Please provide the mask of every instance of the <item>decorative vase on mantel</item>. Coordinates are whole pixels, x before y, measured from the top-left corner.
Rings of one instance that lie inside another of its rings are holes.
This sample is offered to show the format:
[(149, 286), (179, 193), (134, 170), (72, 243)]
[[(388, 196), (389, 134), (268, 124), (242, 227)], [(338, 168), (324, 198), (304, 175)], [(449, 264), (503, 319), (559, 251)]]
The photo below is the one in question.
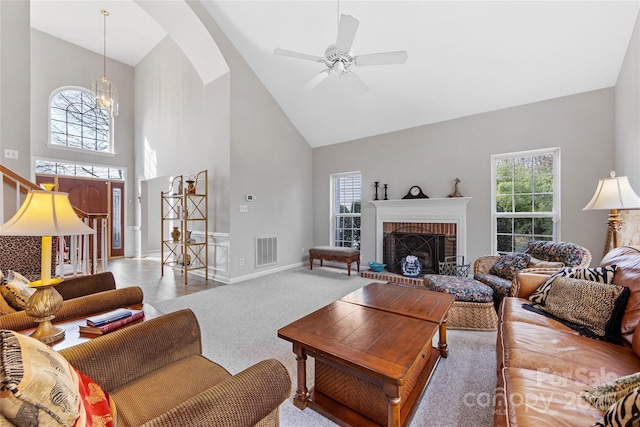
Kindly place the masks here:
[(181, 234), (179, 227), (175, 226), (177, 227), (173, 227), (173, 231), (170, 234), (173, 239), (174, 244), (175, 243), (179, 243), (179, 241)]

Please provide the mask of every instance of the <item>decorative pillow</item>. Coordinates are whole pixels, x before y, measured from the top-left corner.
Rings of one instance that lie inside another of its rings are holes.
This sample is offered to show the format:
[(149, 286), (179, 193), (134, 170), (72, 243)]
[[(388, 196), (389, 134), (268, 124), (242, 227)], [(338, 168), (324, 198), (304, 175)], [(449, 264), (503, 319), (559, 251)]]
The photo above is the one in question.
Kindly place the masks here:
[(29, 287), (30, 282), (27, 278), (16, 272), (9, 270), (4, 282), (0, 287), (0, 293), (9, 305), (16, 310), (24, 310), (26, 304), (31, 295), (35, 292), (34, 288)]
[(528, 263), (528, 268), (563, 268), (565, 263), (559, 262), (545, 261), (534, 257), (530, 255), (529, 265)]
[(593, 427), (603, 427), (614, 426), (618, 427), (637, 426), (640, 422), (640, 387), (634, 389), (624, 397), (618, 401), (607, 410), (602, 420), (596, 423)]
[(0, 293), (0, 315), (4, 315), (16, 312), (17, 310), (10, 306), (2, 296)]
[(513, 280), (518, 271), (527, 268), (530, 258), (530, 254), (518, 253), (509, 253), (501, 256), (498, 261), (490, 270), (490, 274), (509, 280)]
[(620, 324), (630, 293), (628, 288), (622, 286), (566, 277), (558, 277), (554, 281), (548, 293), (544, 307), (537, 305), (533, 307), (550, 315), (576, 330), (582, 335), (611, 342), (620, 342), (621, 338)]
[(0, 413), (16, 426), (72, 426), (79, 415), (78, 409), (80, 400), (73, 377), (75, 374), (73, 369), (65, 359), (46, 345), (33, 338), (8, 330), (0, 330), (0, 400)]
[(55, 427), (65, 426), (84, 427), (92, 426), (113, 427), (113, 409), (110, 398), (95, 382), (72, 367), (63, 357), (46, 345), (35, 339), (10, 330), (0, 330), (0, 414), (14, 425), (20, 427), (24, 426)]
[(115, 406), (109, 395), (94, 381), (79, 371), (75, 370), (78, 380), (77, 384), (80, 396), (82, 401), (81, 406), (80, 415), (74, 427), (79, 427), (83, 426), (92, 427), (113, 427), (116, 411)]
[(580, 395), (595, 407), (602, 410), (606, 410), (629, 393), (640, 386), (640, 372), (621, 377), (596, 387), (591, 387), (581, 392)]
[(562, 262), (567, 266), (573, 267), (581, 265), (581, 264), (587, 255), (587, 251), (583, 248), (573, 243), (569, 242), (543, 241), (529, 241), (524, 252), (539, 259), (543, 259), (549, 261)]
[(528, 299), (540, 305), (544, 306), (547, 295), (555, 279), (559, 277), (566, 277), (587, 280), (600, 283), (611, 284), (613, 283), (613, 279), (617, 268), (615, 265), (590, 268), (566, 267), (552, 275), (541, 284), (536, 291), (531, 294)]

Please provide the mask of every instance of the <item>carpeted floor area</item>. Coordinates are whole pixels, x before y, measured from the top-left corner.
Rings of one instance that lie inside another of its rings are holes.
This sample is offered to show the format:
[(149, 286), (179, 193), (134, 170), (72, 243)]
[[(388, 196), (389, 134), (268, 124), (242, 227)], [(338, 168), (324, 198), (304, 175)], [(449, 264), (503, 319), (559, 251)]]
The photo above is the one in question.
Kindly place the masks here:
[[(345, 270), (329, 268), (310, 269), (302, 267), (239, 283), (224, 286), (153, 304), (160, 311), (169, 312), (188, 307), (197, 315), (202, 330), (204, 355), (222, 365), (232, 373), (236, 373), (265, 358), (277, 358), (286, 366), (294, 384), (296, 380), (296, 364), (291, 344), (277, 337), (277, 329), (373, 281), (356, 275), (348, 277)], [(439, 362), (411, 424), (412, 427), (447, 427), (460, 426), (479, 427), (492, 425), (493, 391), (496, 382), (495, 365), (495, 331), (451, 330), (446, 334), (451, 356)], [(295, 407), (289, 398), (281, 407), (281, 423), (282, 427), (335, 426), (332, 422), (309, 409), (302, 411)], [(313, 385), (313, 358), (308, 363), (308, 384)]]

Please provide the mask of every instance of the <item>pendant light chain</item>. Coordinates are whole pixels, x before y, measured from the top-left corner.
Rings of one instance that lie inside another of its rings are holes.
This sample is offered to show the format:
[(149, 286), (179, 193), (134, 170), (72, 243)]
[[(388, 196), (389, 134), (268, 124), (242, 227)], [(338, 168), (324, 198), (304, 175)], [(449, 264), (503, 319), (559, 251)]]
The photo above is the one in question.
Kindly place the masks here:
[(117, 89), (107, 78), (106, 72), (107, 64), (107, 18), (110, 13), (106, 10), (100, 10), (103, 16), (103, 76), (95, 81), (92, 85), (92, 92), (96, 99), (96, 108), (108, 111), (111, 117), (114, 117), (118, 115), (118, 93)]
[(101, 10), (102, 15), (103, 13), (104, 21), (104, 25), (103, 46), (103, 76), (105, 80), (106, 78), (106, 45), (107, 27), (106, 29), (107, 21), (107, 16), (109, 16), (109, 12), (106, 10)]

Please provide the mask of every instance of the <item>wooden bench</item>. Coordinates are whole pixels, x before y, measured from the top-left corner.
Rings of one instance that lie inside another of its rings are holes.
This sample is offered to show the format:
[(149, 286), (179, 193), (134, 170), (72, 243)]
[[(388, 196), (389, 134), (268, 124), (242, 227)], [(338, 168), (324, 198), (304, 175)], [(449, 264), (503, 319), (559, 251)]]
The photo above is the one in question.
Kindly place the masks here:
[(350, 276), (351, 272), (351, 264), (356, 261), (357, 265), (357, 270), (359, 273), (360, 265), (360, 251), (357, 249), (346, 247), (320, 246), (320, 247), (309, 248), (309, 259), (310, 269), (313, 270), (313, 259), (320, 259), (320, 265), (323, 266), (323, 260), (341, 262), (347, 262), (348, 275)]

